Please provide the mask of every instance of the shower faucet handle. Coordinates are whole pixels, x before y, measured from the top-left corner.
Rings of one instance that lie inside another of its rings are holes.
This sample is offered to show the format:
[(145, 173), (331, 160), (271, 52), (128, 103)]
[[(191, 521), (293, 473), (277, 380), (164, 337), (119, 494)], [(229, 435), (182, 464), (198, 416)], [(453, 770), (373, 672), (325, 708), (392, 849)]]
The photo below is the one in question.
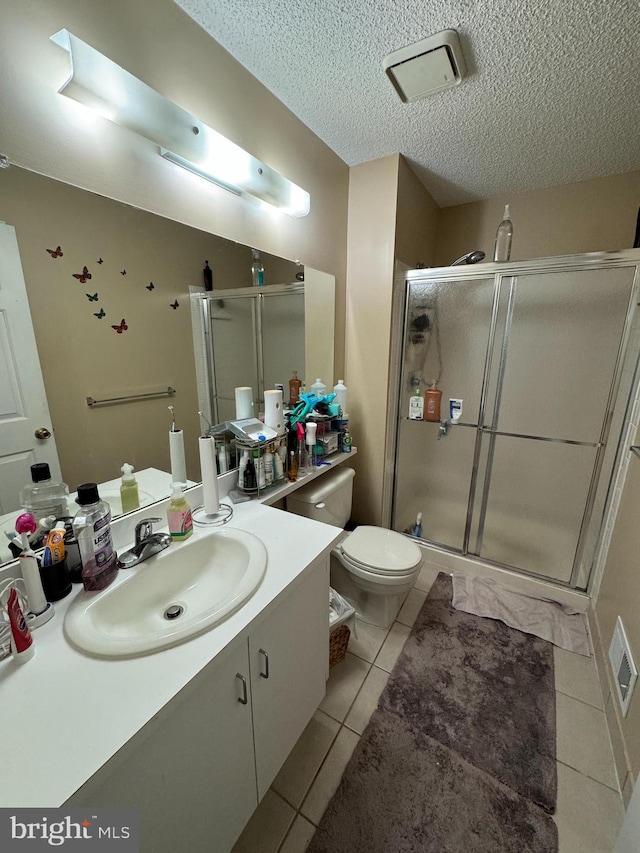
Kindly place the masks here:
[(439, 441), (443, 437), (447, 436), (451, 427), (451, 423), (448, 419), (444, 419), (440, 421), (437, 438)]

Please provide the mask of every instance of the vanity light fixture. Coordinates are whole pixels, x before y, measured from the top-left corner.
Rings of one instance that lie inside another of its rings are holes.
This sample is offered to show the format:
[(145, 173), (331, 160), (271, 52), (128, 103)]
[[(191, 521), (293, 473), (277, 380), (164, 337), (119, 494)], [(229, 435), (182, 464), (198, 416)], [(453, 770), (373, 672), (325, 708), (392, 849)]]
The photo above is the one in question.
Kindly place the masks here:
[(237, 195), (254, 197), (293, 217), (300, 217), (309, 214), (310, 196), (307, 192), (175, 104), (67, 30), (63, 29), (50, 37), (52, 41), (70, 54), (71, 74), (58, 92), (96, 110), (110, 120), (131, 130), (159, 146), (161, 156)]

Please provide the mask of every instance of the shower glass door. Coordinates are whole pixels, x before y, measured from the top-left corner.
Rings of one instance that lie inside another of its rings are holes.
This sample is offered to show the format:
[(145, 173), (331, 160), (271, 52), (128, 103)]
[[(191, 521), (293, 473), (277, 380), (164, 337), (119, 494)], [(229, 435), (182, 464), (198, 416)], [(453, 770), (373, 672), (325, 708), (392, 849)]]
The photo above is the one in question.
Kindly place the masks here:
[[(417, 512), (423, 512), (423, 539), (447, 549), (576, 587), (586, 586), (585, 566), (591, 564), (626, 404), (633, 378), (632, 356), (624, 357), (631, 319), (630, 301), (636, 265), (594, 269), (521, 269), (525, 264), (505, 265), (491, 277), (460, 278), (460, 273), (408, 283), (392, 526), (398, 530), (410, 530)], [(462, 419), (443, 436), (438, 424), (407, 420), (410, 392), (437, 378), (442, 392), (442, 419), (449, 419), (448, 398), (463, 398)]]
[[(396, 495), (393, 527), (400, 530), (410, 530), (418, 511), (423, 512), (423, 534), (426, 539), (462, 552), (464, 544), (470, 481), (472, 476), (486, 353), (489, 344), (494, 293), (494, 279), (492, 275), (489, 279), (456, 282), (454, 287), (447, 282), (421, 282), (412, 285), (407, 294), (407, 322), (405, 340), (396, 467)], [(462, 419), (443, 440), (438, 440), (439, 423), (407, 420), (410, 398), (418, 389), (422, 397), (426, 388), (435, 382), (442, 393), (442, 418), (448, 417), (448, 397), (463, 398)]]

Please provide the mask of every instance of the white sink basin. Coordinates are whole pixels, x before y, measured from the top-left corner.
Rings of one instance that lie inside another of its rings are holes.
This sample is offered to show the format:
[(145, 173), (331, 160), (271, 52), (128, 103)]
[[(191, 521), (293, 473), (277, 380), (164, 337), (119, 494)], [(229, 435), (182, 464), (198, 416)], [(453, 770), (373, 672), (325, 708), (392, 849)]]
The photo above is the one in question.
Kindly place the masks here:
[(182, 642), (214, 626), (242, 606), (257, 589), (265, 573), (267, 562), (267, 552), (262, 542), (252, 534), (232, 528), (224, 528), (181, 543), (173, 543), (168, 549), (130, 569), (120, 571), (117, 580), (100, 593), (79, 592), (66, 614), (64, 628), (67, 639), (80, 650), (101, 657), (130, 657), (156, 651)]

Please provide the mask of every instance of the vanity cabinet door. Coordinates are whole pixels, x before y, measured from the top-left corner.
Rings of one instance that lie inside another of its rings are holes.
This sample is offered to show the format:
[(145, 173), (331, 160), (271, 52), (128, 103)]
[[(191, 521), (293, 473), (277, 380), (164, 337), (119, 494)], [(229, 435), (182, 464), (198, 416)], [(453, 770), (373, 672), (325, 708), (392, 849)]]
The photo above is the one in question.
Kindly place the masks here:
[(329, 566), (328, 557), (315, 561), (302, 579), (268, 617), (250, 633), (249, 644), (258, 798), (262, 798), (323, 698), (325, 693), (329, 646), (329, 621), (328, 614)]
[(246, 637), (208, 666), (71, 798), (69, 806), (116, 806), (137, 808), (140, 814), (140, 853), (175, 853), (181, 851), (228, 853), (257, 805), (250, 698), (245, 706), (237, 700), (243, 698), (243, 686), (235, 674), (240, 673), (249, 681)]

